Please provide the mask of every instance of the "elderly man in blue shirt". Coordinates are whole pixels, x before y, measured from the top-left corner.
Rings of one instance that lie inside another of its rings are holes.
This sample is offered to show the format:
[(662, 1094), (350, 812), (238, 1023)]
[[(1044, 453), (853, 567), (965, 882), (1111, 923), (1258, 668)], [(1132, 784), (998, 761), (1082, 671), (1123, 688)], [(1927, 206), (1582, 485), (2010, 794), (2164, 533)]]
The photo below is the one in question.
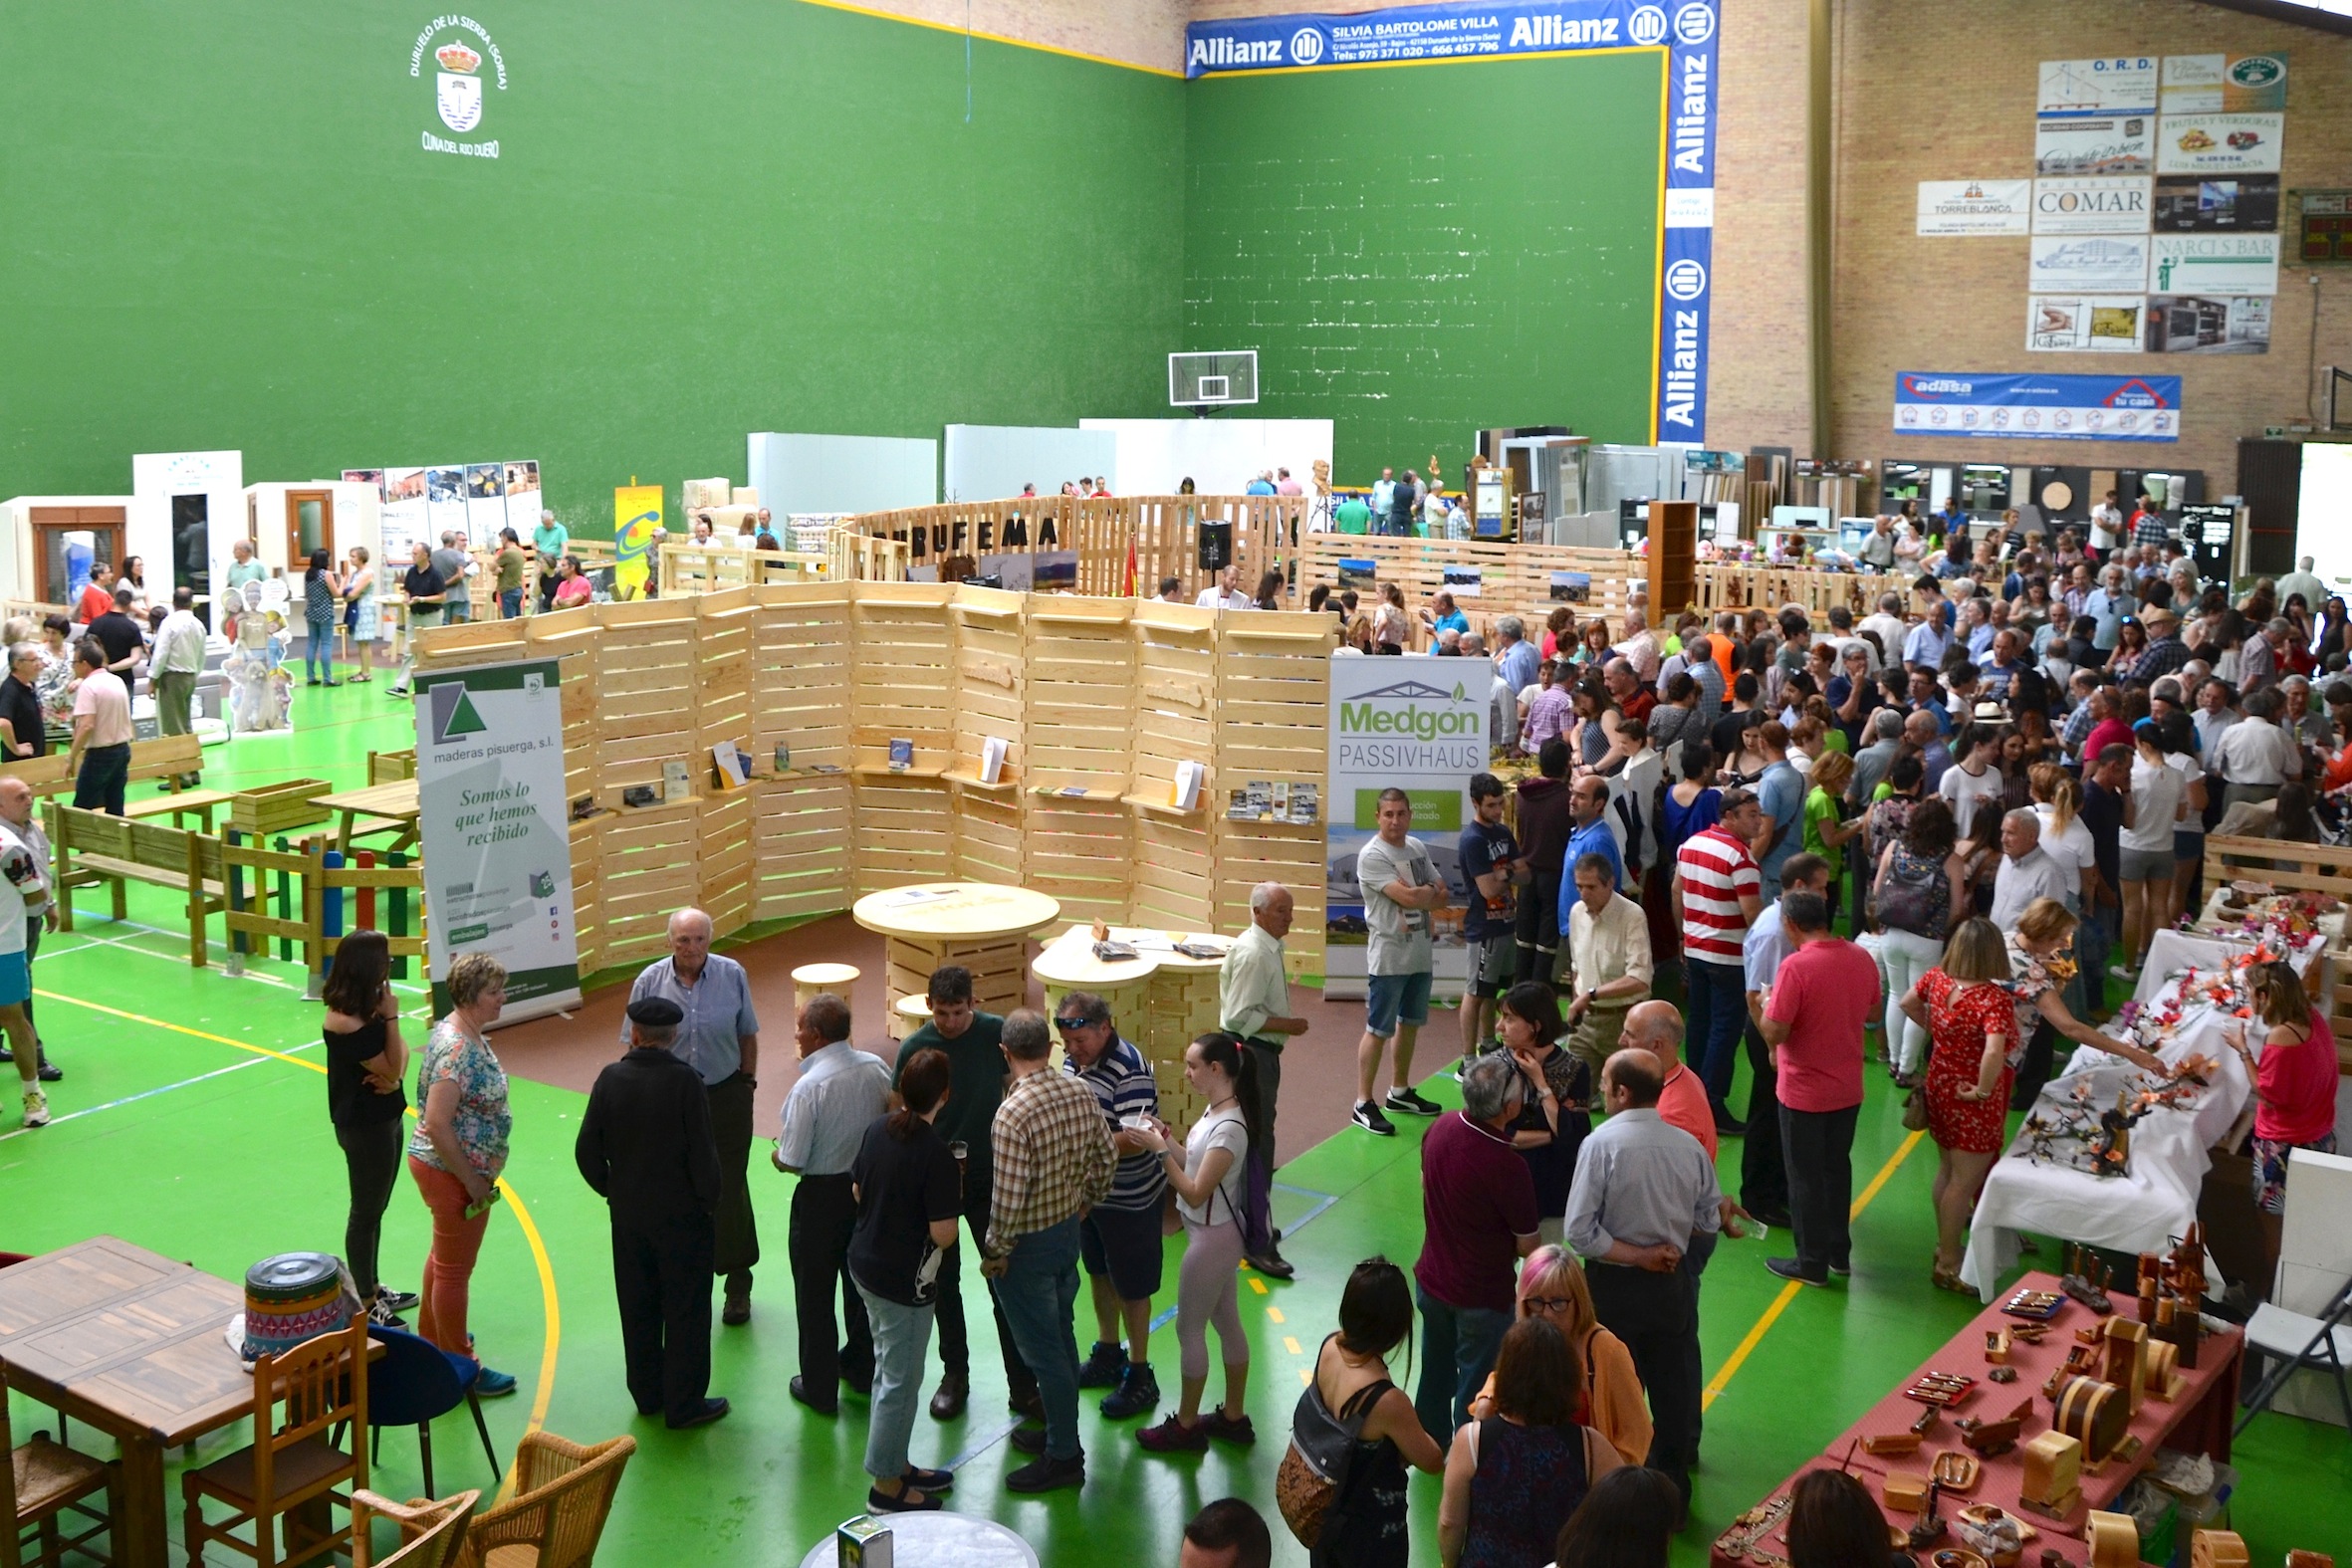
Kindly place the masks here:
[(709, 915), (696, 908), (675, 911), (668, 921), (669, 956), (645, 968), (631, 987), (631, 1004), (656, 996), (675, 1004), (684, 1015), (669, 1049), (699, 1073), (709, 1097), (711, 1127), (720, 1160), (721, 1189), (715, 1213), (714, 1273), (726, 1281), (722, 1323), (735, 1326), (749, 1321), (753, 1268), (759, 1259), (759, 1244), (747, 1182), (757, 1068), (759, 1024), (742, 965), (710, 951), (713, 929)]

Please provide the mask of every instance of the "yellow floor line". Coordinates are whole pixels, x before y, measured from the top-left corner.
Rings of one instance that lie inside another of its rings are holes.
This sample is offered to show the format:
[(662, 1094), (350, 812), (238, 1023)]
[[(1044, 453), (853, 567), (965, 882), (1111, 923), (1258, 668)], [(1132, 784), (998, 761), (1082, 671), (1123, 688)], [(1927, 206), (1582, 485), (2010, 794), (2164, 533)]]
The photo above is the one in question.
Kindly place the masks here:
[[(1707, 1385), (1702, 1397), (1702, 1410), (1710, 1406), (1723, 1391), (1802, 1287), (1792, 1281), (1781, 1288)], [(1922, 1132), (1912, 1132), (1854, 1200), (1848, 1218), (1857, 1220), (1926, 1135)]]
[[(516, 1189), (502, 1176), (497, 1183), (525, 1237), (535, 1263), (542, 1289), (544, 1326), (543, 1354), (536, 1393), (525, 1436), (541, 1431), (550, 1405), (561, 1335), (560, 1303), (551, 1260), (541, 1233)], [(283, 1061), (323, 1074), (328, 1070), (322, 1063), (296, 1055), (61, 994), (36, 989), (36, 997), (94, 1010)], [(501, 1498), (510, 1495), (515, 1482), (515, 1464), (519, 1462), (519, 1451), (502, 1482)], [(407, 1114), (412, 1120), (416, 1113), (412, 1107)]]

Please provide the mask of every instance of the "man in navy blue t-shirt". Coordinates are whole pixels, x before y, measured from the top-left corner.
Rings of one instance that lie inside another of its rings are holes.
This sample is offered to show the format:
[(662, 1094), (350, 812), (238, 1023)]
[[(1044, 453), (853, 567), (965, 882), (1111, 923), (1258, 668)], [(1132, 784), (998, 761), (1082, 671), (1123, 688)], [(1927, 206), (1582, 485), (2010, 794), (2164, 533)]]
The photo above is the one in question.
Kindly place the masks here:
[(1463, 930), (1469, 952), (1466, 994), (1461, 1012), (1463, 1058), (1476, 1056), (1495, 1032), (1498, 1000), (1511, 985), (1517, 960), (1515, 886), (1529, 881), (1530, 874), (1522, 866), (1515, 837), (1505, 822), (1505, 787), (1494, 775), (1479, 772), (1468, 784), (1475, 815), (1462, 831), (1457, 848), (1466, 902)]

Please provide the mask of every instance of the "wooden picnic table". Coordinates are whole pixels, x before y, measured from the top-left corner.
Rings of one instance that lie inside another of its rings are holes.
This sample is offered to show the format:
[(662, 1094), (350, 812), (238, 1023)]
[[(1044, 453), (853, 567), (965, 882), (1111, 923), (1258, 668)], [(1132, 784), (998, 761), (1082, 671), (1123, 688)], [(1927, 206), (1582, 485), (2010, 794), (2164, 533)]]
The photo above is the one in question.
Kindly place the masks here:
[(127, 1568), (164, 1568), (172, 1538), (162, 1467), (165, 1452), (253, 1415), (254, 1376), (224, 1338), (229, 1321), (244, 1309), (243, 1287), (117, 1238), (103, 1235), (0, 1269), (0, 1368), (9, 1387), (118, 1441), (122, 1466), (116, 1558)]
[(406, 848), (417, 840), (420, 809), (418, 782), (411, 778), (319, 796), (316, 804), (341, 818), (337, 847), (349, 856), (355, 836), (391, 831), (397, 835), (387, 848), (394, 851)]

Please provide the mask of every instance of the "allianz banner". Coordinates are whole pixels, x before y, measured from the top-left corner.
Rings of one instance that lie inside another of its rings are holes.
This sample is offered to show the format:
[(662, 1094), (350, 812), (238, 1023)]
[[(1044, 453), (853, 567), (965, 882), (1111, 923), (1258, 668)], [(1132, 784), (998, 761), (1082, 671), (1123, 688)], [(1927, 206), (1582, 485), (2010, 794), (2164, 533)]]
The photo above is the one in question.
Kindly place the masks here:
[(1186, 77), (1600, 52), (1657, 51), (1663, 57), (1667, 101), (1658, 278), (1659, 304), (1653, 439), (1663, 442), (1703, 443), (1707, 392), (1718, 67), (1718, 7), (1712, 0), (1659, 4), (1614, 0), (1522, 1), (1495, 5), (1419, 5), (1345, 14), (1297, 14), (1191, 23), (1187, 26)]

